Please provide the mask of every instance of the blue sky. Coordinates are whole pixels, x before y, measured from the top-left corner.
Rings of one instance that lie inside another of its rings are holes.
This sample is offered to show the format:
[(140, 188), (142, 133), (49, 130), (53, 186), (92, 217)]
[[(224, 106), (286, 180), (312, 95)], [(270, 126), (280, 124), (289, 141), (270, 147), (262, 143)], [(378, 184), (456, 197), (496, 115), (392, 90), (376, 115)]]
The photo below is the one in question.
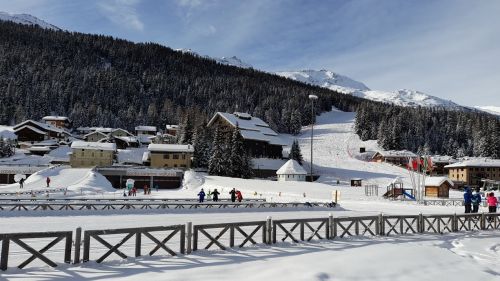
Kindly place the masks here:
[(189, 48), (201, 54), (217, 57), (235, 55), (256, 68), (268, 71), (311, 69), (328, 69), (365, 83), (368, 87), (379, 90), (414, 89), (465, 105), (489, 105), (500, 106), (500, 8), (500, 1), (494, 0), (398, 0), (355, 0), (349, 1), (329, 0), (172, 0), (168, 1), (150, 0), (0, 0), (0, 11), (31, 14), (62, 28), (80, 32), (106, 34), (139, 42), (152, 41), (176, 48)]

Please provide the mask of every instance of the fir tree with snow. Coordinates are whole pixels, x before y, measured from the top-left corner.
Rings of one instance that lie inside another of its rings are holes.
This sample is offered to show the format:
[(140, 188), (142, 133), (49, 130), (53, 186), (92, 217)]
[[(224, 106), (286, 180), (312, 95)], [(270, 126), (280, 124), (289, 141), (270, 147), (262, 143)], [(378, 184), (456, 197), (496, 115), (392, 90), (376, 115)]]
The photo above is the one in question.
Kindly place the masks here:
[(202, 124), (198, 125), (193, 136), (194, 149), (193, 160), (193, 166), (199, 168), (208, 168), (210, 159), (211, 152), (210, 135), (205, 121)]
[(292, 144), (289, 156), (289, 160), (290, 159), (296, 160), (301, 166), (303, 162), (303, 157), (301, 153), (300, 147), (298, 142), (299, 141), (295, 139)]
[(217, 128), (215, 132), (215, 136), (212, 145), (212, 149), (208, 167), (208, 173), (211, 175), (217, 175), (222, 176), (226, 174), (226, 170), (227, 166), (225, 164), (226, 160), (224, 159), (225, 157), (226, 146), (225, 143), (225, 138), (221, 131)]

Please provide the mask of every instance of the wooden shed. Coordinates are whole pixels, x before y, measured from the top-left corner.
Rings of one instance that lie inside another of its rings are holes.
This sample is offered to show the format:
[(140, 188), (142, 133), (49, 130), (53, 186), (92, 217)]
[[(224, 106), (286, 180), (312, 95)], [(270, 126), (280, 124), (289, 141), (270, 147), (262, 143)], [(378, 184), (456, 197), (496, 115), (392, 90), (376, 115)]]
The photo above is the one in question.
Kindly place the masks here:
[(453, 188), (453, 183), (449, 178), (445, 177), (427, 177), (425, 180), (425, 195), (426, 197), (449, 198), (449, 190), (452, 186)]
[(349, 181), (351, 182), (351, 186), (362, 186), (362, 179), (360, 178), (353, 178)]

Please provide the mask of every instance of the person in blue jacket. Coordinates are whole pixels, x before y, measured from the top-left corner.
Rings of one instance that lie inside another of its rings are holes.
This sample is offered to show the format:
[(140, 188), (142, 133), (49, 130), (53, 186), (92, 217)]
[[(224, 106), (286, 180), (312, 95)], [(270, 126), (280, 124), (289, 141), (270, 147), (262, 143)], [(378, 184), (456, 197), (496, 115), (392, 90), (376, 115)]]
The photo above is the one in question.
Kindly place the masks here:
[(472, 207), (472, 213), (478, 213), (479, 207), (481, 202), (481, 198), (480, 189), (478, 188), (477, 187), (475, 191), (473, 194), (471, 199)]
[(203, 187), (200, 192), (198, 194), (199, 199), (199, 203), (203, 203), (204, 201), (205, 195), (206, 195), (203, 189)]
[(465, 213), (471, 213), (472, 196), (472, 192), (470, 188), (468, 187), (466, 187), (464, 194), (464, 199)]

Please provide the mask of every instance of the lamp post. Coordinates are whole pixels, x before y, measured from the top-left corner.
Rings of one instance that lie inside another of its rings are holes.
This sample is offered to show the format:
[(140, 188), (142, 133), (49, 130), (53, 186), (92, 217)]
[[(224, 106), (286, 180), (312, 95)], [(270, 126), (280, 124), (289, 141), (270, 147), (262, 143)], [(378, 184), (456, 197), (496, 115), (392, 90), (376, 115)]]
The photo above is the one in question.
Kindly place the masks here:
[(311, 144), (310, 157), (311, 161), (310, 170), (310, 181), (313, 182), (313, 137), (315, 117), (314, 112), (314, 100), (318, 100), (318, 96), (314, 95), (309, 95), (308, 97), (311, 101)]

